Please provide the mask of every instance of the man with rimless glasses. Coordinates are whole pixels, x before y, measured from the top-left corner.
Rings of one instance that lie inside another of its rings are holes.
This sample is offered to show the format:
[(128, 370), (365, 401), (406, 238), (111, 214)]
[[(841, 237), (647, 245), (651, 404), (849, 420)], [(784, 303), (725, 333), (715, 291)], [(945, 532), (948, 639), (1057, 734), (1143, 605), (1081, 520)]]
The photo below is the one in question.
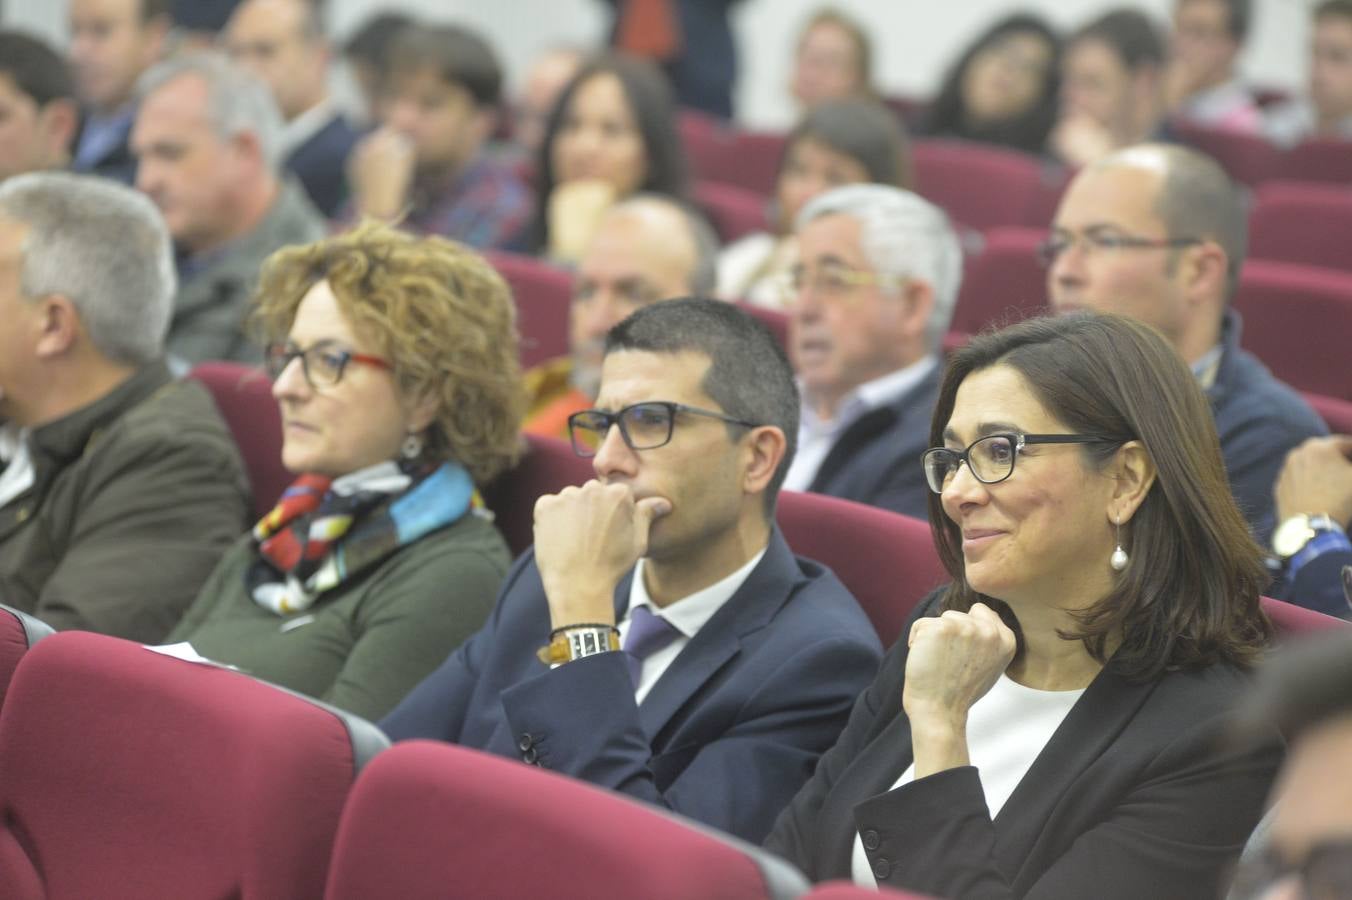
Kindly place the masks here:
[(789, 277), (790, 350), (803, 396), (798, 450), (785, 482), (787, 488), (824, 493), (926, 519), (928, 490), (915, 461), (927, 443), (929, 423), (940, 380), (939, 352), (950, 322), (961, 278), (961, 248), (945, 213), (910, 191), (879, 185), (851, 185), (827, 192), (807, 204), (797, 218), (799, 260)]
[(596, 406), (569, 419), (573, 449), (593, 461), (596, 479), (537, 501), (533, 548), (514, 565), (488, 623), (380, 723), (392, 739), (434, 738), (499, 753), (614, 789), (758, 842), (844, 725), (854, 698), (873, 677), (881, 650), (871, 626), (844, 586), (822, 566), (795, 558), (774, 524), (775, 499), (794, 450), (799, 402), (787, 360), (768, 330), (737, 308), (722, 301), (689, 299), (656, 303), (636, 312), (608, 333)]
[(1043, 250), (1051, 305), (1059, 312), (1087, 309), (1131, 316), (1158, 329), (1190, 367), (1210, 401), (1231, 487), (1258, 540), (1266, 542), (1274, 527), (1273, 487), (1286, 453), (1309, 437), (1328, 433), (1321, 420), (1294, 390), (1277, 380), (1257, 358), (1240, 348), (1241, 317), (1230, 305), (1247, 246), (1246, 214), (1234, 185), (1214, 161), (1196, 151), (1178, 146), (1143, 144), (1124, 149), (1081, 171), (1066, 190)]

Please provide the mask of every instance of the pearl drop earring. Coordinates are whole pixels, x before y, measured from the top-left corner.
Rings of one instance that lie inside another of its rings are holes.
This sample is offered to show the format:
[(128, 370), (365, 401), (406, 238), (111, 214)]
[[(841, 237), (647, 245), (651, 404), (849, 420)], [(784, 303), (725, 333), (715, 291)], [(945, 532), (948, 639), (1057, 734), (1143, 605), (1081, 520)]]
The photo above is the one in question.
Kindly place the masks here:
[(1120, 572), (1126, 568), (1129, 560), (1129, 556), (1122, 546), (1120, 528), (1121, 518), (1120, 513), (1115, 517), (1116, 533), (1116, 546), (1110, 558), (1110, 565), (1113, 570)]

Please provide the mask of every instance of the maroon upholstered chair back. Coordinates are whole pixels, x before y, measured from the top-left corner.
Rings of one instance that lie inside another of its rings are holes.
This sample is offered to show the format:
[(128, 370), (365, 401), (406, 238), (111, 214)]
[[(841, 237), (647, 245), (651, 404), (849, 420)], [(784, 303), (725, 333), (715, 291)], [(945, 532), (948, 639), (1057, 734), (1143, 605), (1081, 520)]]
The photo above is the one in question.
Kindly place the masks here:
[(694, 177), (701, 182), (717, 182), (734, 186), (766, 198), (773, 196), (781, 159), (787, 142), (784, 134), (741, 131), (734, 129), (721, 129), (701, 132), (690, 127), (685, 133)]
[(1020, 226), (1029, 222), (1034, 210), (1045, 203), (1043, 196), (1044, 164), (1036, 158), (1016, 151), (972, 142), (942, 139), (923, 139), (914, 142), (912, 148), (916, 192), (945, 210), (955, 223), (980, 231), (1001, 226)]
[(387, 742), (372, 725), (236, 672), (170, 658), (129, 641), (72, 630), (47, 637), (29, 651), (19, 665), (0, 718), (0, 771), (11, 777), (0, 778), (0, 893), (8, 900), (76, 900), (80, 898), (259, 898), (320, 898), (341, 808), (359, 766)]
[(1319, 394), (1305, 392), (1301, 395), (1321, 417), (1331, 432), (1338, 434), (1352, 434), (1352, 402), (1324, 396)]
[(377, 758), (358, 780), (342, 816), (326, 900), (366, 900), (377, 897), (423, 900), (453, 896), (484, 898), (548, 897), (552, 900), (588, 900), (600, 897), (641, 897), (647, 900), (784, 898), (802, 896), (808, 884), (787, 865), (750, 846), (712, 836), (708, 832), (622, 796), (516, 761), (443, 743), (404, 741)]
[(1241, 343), (1267, 365), (1277, 377), (1299, 390), (1352, 401), (1352, 367), (1339, 363), (1347, 358), (1348, 336), (1352, 334), (1352, 273), (1264, 260), (1249, 260), (1244, 266), (1233, 304), (1245, 319)]
[(1254, 186), (1277, 176), (1282, 163), (1282, 152), (1262, 136), (1209, 127), (1181, 121), (1170, 123), (1171, 129), (1179, 140), (1214, 158), (1234, 180), (1247, 185)]
[(533, 257), (493, 250), (483, 255), (507, 282), (512, 291), (518, 314), (518, 329), (521, 337), (520, 356), (523, 367), (528, 368), (549, 359), (568, 353), (568, 327), (572, 285), (572, 276), (563, 269)]
[(272, 393), (272, 382), (262, 370), (231, 362), (209, 362), (196, 365), (188, 376), (200, 382), (209, 390), (237, 445), (246, 468), (253, 496), (255, 518), (260, 518), (270, 511), (295, 476), (283, 467), (281, 454), (283, 441), (279, 410)]
[(1278, 176), (1285, 179), (1336, 184), (1345, 187), (1352, 183), (1352, 154), (1349, 150), (1349, 142), (1345, 139), (1317, 138), (1304, 141), (1281, 155), (1277, 172)]
[(733, 185), (711, 182), (698, 182), (693, 189), (696, 206), (704, 213), (720, 239), (725, 243), (730, 243), (748, 234), (765, 231), (770, 227), (766, 217), (766, 197)]
[(517, 466), (501, 475), (482, 491), (486, 506), (494, 512), (495, 522), (515, 557), (533, 544), (533, 511), (535, 502), (540, 496), (557, 492), (570, 485), (579, 485), (594, 477), (591, 461), (577, 456), (568, 442), (559, 439), (528, 435), (526, 451)]
[(37, 618), (4, 605), (0, 605), (0, 709), (2, 709), (14, 672), (20, 660), (33, 644), (42, 638), (53, 633), (53, 629)]
[(950, 328), (952, 332), (970, 335), (978, 333), (988, 326), (1011, 323), (1047, 311), (1047, 271), (1038, 258), (1038, 248), (1048, 233), (1043, 229), (1021, 228), (999, 228), (988, 231), (983, 249), (968, 260)]
[[(1347, 252), (1352, 239), (1352, 188), (1337, 188), (1333, 186), (1295, 182), (1270, 182), (1259, 188), (1250, 220), (1248, 257), (1254, 259), (1276, 260), (1352, 271), (1352, 253)], [(1345, 145), (1343, 152), (1352, 158), (1352, 145)]]
[(888, 511), (820, 494), (783, 491), (778, 501), (777, 520), (789, 545), (797, 553), (829, 566), (854, 595), (873, 624), (884, 647), (889, 647), (900, 637), (903, 626), (917, 604), (931, 589), (950, 580), (933, 546), (928, 523)]
[(1304, 636), (1332, 629), (1345, 628), (1352, 624), (1344, 620), (1294, 604), (1264, 596), (1261, 600), (1261, 606), (1271, 620), (1277, 632), (1278, 640), (1297, 639)]

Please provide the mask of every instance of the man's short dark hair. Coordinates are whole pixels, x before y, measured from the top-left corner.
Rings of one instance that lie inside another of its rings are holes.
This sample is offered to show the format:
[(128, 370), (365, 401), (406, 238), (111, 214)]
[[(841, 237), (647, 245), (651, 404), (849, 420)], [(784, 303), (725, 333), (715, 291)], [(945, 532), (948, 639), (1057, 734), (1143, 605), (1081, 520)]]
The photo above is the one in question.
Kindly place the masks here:
[(1315, 7), (1313, 13), (1313, 20), (1317, 21), (1327, 16), (1340, 17), (1352, 20), (1352, 0), (1326, 0)]
[(371, 16), (351, 35), (343, 46), (343, 54), (351, 60), (368, 64), (382, 73), (388, 64), (391, 46), (400, 34), (415, 24), (414, 19), (406, 15), (393, 12), (383, 12)]
[(1197, 150), (1179, 145), (1159, 145), (1158, 150), (1166, 157), (1167, 169), (1154, 208), (1170, 235), (1176, 237), (1204, 237), (1217, 243), (1227, 254), (1227, 297), (1234, 294), (1247, 250), (1247, 214), (1240, 192), (1221, 166), (1213, 159)]
[(1264, 668), (1239, 714), (1240, 731), (1244, 734), (1263, 734), (1275, 726), (1289, 743), (1331, 720), (1352, 715), (1352, 630), (1339, 628), (1331, 632), (1304, 640), (1299, 645), (1276, 655)]
[(731, 303), (703, 298), (686, 298), (655, 303), (637, 310), (607, 333), (604, 353), (628, 350), (665, 354), (699, 353), (709, 357), (712, 363), (700, 387), (729, 416), (782, 429), (786, 440), (785, 454), (765, 491), (766, 518), (773, 516), (777, 495), (796, 451), (801, 398), (786, 353), (766, 326)]
[(1097, 40), (1109, 46), (1128, 70), (1135, 71), (1143, 67), (1157, 67), (1162, 65), (1165, 59), (1165, 44), (1158, 28), (1147, 15), (1135, 9), (1119, 8), (1106, 13), (1083, 26), (1070, 37), (1067, 44), (1072, 45), (1088, 40)]
[(31, 98), (40, 109), (55, 100), (74, 99), (74, 84), (69, 68), (62, 57), (43, 41), (25, 33), (9, 30), (0, 30), (0, 74), (9, 77), (18, 91)]
[(440, 80), (465, 88), (479, 107), (496, 107), (500, 99), (502, 80), (501, 65), (489, 44), (477, 34), (463, 27), (452, 25), (438, 25), (403, 30), (396, 38), (389, 57), (389, 73), (411, 73), (429, 69), (434, 70)]
[(159, 18), (171, 18), (174, 12), (175, 6), (174, 0), (141, 0), (140, 9), (140, 17), (143, 24)]
[[(1242, 44), (1247, 36), (1253, 19), (1252, 0), (1217, 0), (1226, 10), (1226, 30), (1230, 37), (1238, 44)], [(1190, 2), (1197, 2), (1197, 0), (1178, 0), (1179, 8)]]

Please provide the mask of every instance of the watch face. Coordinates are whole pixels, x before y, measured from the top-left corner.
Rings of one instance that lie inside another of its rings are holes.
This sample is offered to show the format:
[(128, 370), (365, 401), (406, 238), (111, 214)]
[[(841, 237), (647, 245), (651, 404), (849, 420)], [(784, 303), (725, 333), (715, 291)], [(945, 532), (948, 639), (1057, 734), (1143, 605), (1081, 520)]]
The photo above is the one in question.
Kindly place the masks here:
[(1289, 518), (1282, 522), (1274, 533), (1272, 543), (1274, 551), (1283, 558), (1287, 558), (1298, 552), (1313, 536), (1314, 532), (1310, 525), (1308, 515), (1299, 514)]

